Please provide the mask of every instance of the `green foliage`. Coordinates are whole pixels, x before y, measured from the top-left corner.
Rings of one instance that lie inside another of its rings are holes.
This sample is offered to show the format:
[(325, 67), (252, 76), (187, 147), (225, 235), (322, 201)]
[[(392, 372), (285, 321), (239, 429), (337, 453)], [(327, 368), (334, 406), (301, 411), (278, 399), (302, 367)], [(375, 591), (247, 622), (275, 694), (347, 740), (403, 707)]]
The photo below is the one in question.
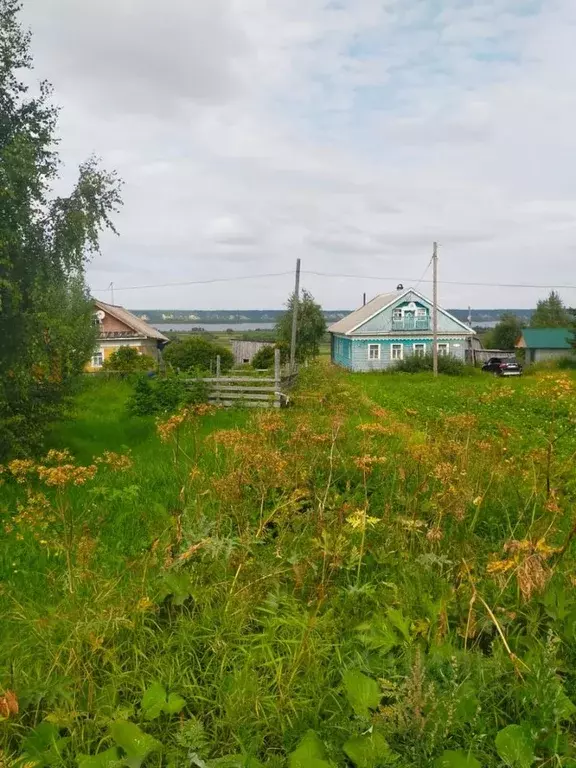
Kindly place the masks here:
[(357, 715), (363, 717), (369, 717), (371, 709), (376, 709), (380, 702), (382, 695), (379, 687), (376, 681), (357, 670), (349, 670), (344, 673), (343, 680), (344, 686), (348, 700), (352, 708)]
[(100, 170), (94, 158), (80, 166), (78, 182), (69, 197), (51, 198), (50, 189), (58, 180), (58, 158), (54, 150), (57, 111), (50, 103), (50, 88), (42, 83), (37, 97), (29, 96), (27, 87), (19, 77), (21, 70), (31, 69), (30, 36), (22, 30), (18, 18), (20, 7), (18, 0), (0, 0), (0, 184), (2, 191), (0, 201), (0, 349), (0, 453), (9, 445), (14, 453), (23, 453), (37, 446), (48, 423), (62, 413), (66, 395), (90, 355), (94, 340), (90, 304), (84, 282), (84, 269), (90, 254), (98, 250), (98, 238), (101, 228), (112, 227), (110, 217), (120, 204), (119, 183), (116, 177)]
[(530, 733), (529, 727), (516, 725), (510, 725), (498, 732), (495, 741), (496, 747), (498, 754), (507, 765), (516, 768), (530, 768), (535, 759), (534, 746), (534, 741)]
[(156, 363), (151, 356), (140, 354), (136, 348), (128, 346), (121, 346), (110, 355), (104, 362), (101, 370), (123, 373), (133, 373), (145, 371), (153, 371), (156, 367)]
[(42, 722), (33, 729), (22, 741), (22, 750), (24, 758), (33, 761), (36, 766), (55, 766), (59, 764), (61, 760), (61, 754), (69, 742), (69, 739), (60, 735), (59, 728), (53, 724), (48, 722)]
[(573, 319), (563, 302), (559, 294), (555, 291), (551, 291), (550, 295), (545, 299), (538, 301), (536, 309), (531, 318), (530, 326), (534, 328), (551, 327), (558, 327), (563, 328), (571, 325)]
[(280, 353), (281, 363), (284, 364), (288, 360), (289, 354), (289, 346), (282, 342), (280, 342), (275, 345), (269, 345), (261, 348), (254, 356), (251, 364), (253, 369), (270, 369), (274, 367), (275, 363), (275, 349), (280, 349)]
[(289, 755), (288, 764), (289, 768), (333, 768), (327, 758), (326, 750), (324, 744), (318, 736), (313, 730), (309, 730), (302, 739), (295, 751)]
[[(297, 309), (297, 331), (296, 358), (298, 362), (317, 357), (319, 353), (319, 345), (326, 332), (326, 323), (321, 306), (315, 302), (313, 297), (308, 291), (302, 290), (302, 297), (298, 298)], [(289, 351), (291, 344), (293, 314), (296, 298), (292, 295), (287, 304), (287, 310), (277, 321), (276, 328), (278, 341), (282, 343)]]
[(370, 733), (353, 737), (344, 744), (343, 749), (347, 756), (357, 768), (379, 768), (383, 766), (391, 765), (397, 761), (398, 755), (393, 752), (384, 736), (377, 730), (373, 729)]
[(209, 385), (200, 378), (189, 382), (184, 379), (172, 376), (164, 378), (152, 379), (144, 375), (138, 379), (134, 387), (134, 392), (128, 402), (128, 408), (131, 413), (137, 416), (146, 416), (167, 413), (172, 413), (185, 405), (197, 405), (208, 401), (209, 391)]
[(113, 739), (122, 750), (126, 757), (125, 763), (130, 768), (140, 768), (140, 767), (148, 755), (159, 750), (161, 746), (160, 742), (140, 729), (136, 724), (123, 720), (119, 720), (111, 724), (110, 732)]
[(522, 332), (522, 324), (516, 315), (509, 313), (504, 313), (497, 325), (488, 333), (484, 341), (484, 346), (489, 349), (513, 350)]
[(471, 755), (460, 750), (457, 751), (447, 750), (438, 758), (434, 762), (434, 768), (481, 768), (481, 763)]
[[(425, 355), (412, 355), (407, 357), (400, 361), (394, 366), (393, 371), (408, 373), (417, 373), (433, 371), (433, 357), (430, 353)], [(452, 356), (439, 356), (438, 361), (438, 371), (443, 374), (451, 376), (459, 376), (464, 375), (466, 371), (466, 367), (464, 363), (458, 359)]]
[(214, 343), (203, 337), (190, 336), (180, 341), (171, 343), (166, 349), (164, 356), (166, 363), (178, 370), (186, 372), (202, 371), (216, 373), (216, 357), (220, 355), (221, 365), (221, 371), (225, 372), (231, 369), (234, 363), (234, 359), (231, 351), (225, 347)]
[(169, 715), (177, 714), (182, 711), (186, 703), (183, 698), (173, 693), (167, 694), (166, 690), (162, 684), (156, 682), (149, 687), (144, 694), (141, 704), (142, 711), (146, 720), (155, 720), (163, 713)]
[[(220, 768), (300, 767), (499, 768), (506, 766), (572, 764), (576, 689), (576, 596), (574, 592), (573, 510), (576, 488), (572, 464), (576, 417), (576, 378), (556, 371), (512, 381), (475, 377), (351, 375), (321, 364), (302, 370), (291, 408), (256, 413), (221, 409), (191, 414), (165, 442), (158, 438), (157, 418), (128, 414), (129, 380), (87, 378), (68, 418), (54, 425), (48, 447), (70, 449), (79, 463), (98, 468), (91, 483), (46, 487), (35, 470), (17, 480), (7, 464), (0, 474), (0, 713), (7, 688), (16, 693), (21, 711), (1, 720), (0, 762), (23, 758), (56, 768), (124, 768), (128, 766)], [(115, 470), (107, 451), (130, 453), (131, 467)], [(62, 521), (56, 514), (63, 499), (70, 514)], [(70, 543), (70, 517), (79, 536)], [(50, 511), (37, 501), (44, 493)]]

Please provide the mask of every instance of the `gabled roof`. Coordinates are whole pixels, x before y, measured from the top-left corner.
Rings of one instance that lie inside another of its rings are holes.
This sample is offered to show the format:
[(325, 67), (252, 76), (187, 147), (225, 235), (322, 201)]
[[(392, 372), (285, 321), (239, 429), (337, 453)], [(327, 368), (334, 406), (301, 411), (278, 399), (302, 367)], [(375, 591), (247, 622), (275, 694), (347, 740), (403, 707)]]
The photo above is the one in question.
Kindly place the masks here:
[[(356, 310), (344, 318), (329, 327), (328, 331), (332, 333), (347, 335), (351, 335), (363, 325), (384, 310), (399, 301), (405, 298), (408, 294), (413, 294), (425, 303), (431, 306), (432, 302), (413, 288), (409, 288), (400, 292), (396, 291), (391, 293), (381, 294), (377, 296), (365, 305)], [(476, 335), (474, 330), (440, 307), (438, 307), (438, 312), (449, 318), (459, 325), (471, 335)]]
[(125, 325), (134, 330), (136, 335), (147, 338), (151, 338), (167, 342), (170, 340), (156, 329), (127, 310), (120, 306), (108, 304), (98, 300), (94, 300), (95, 306), (114, 317)]
[(333, 333), (346, 334), (352, 331), (357, 327), (370, 319), (392, 303), (402, 295), (396, 291), (392, 293), (382, 294), (377, 296), (358, 309), (330, 326), (329, 325), (328, 331)]
[(522, 335), (516, 346), (532, 349), (564, 349), (569, 350), (571, 347), (570, 340), (573, 336), (574, 331), (569, 328), (527, 328), (522, 330)]

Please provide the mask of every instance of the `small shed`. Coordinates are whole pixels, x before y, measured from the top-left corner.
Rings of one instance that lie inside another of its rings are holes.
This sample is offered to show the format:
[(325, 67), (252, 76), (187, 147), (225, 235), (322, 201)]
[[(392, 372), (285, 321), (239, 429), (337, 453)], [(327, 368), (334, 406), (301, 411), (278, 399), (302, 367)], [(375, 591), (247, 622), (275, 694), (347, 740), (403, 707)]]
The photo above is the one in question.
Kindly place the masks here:
[(516, 345), (517, 348), (525, 350), (525, 360), (527, 364), (556, 359), (568, 356), (573, 350), (571, 341), (574, 337), (574, 331), (569, 328), (527, 328), (522, 330), (522, 334)]
[(274, 343), (266, 342), (232, 340), (232, 350), (234, 357), (235, 365), (250, 364), (257, 353), (264, 347), (275, 347)]

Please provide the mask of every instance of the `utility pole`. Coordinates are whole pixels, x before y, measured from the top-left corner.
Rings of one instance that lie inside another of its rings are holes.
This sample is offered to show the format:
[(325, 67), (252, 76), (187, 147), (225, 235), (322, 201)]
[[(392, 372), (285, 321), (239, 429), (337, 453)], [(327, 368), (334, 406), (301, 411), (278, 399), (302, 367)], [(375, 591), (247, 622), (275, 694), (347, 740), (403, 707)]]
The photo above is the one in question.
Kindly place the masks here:
[(300, 282), (300, 272), (301, 262), (300, 258), (297, 257), (295, 279), (295, 287), (293, 305), (292, 330), (290, 352), (290, 374), (294, 374), (295, 370), (296, 356), (297, 330), (298, 313)]
[(433, 263), (433, 344), (433, 373), (436, 378), (438, 375), (438, 252), (437, 254), (438, 246), (437, 242), (434, 242), (433, 247), (433, 255), (432, 259)]
[(112, 281), (109, 286), (109, 287), (111, 294), (111, 304), (114, 305), (114, 284)]
[(363, 293), (363, 306), (367, 305), (366, 304), (366, 293)]

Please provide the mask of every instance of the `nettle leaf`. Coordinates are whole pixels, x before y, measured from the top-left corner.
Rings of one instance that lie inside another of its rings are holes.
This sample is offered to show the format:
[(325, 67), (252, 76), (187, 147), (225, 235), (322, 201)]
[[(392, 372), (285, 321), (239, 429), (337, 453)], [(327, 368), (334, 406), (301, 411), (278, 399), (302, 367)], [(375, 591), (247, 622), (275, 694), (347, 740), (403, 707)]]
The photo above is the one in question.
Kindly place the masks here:
[(343, 677), (343, 682), (348, 700), (354, 711), (358, 716), (365, 717), (370, 717), (370, 709), (376, 709), (379, 705), (382, 696), (380, 687), (376, 681), (357, 670), (348, 670)]
[(326, 752), (324, 744), (318, 736), (313, 730), (309, 730), (305, 735), (294, 752), (289, 755), (288, 760), (289, 768), (332, 768), (331, 764), (326, 758)]
[(535, 759), (534, 748), (534, 740), (531, 735), (528, 727), (524, 725), (510, 725), (500, 731), (497, 735), (495, 741), (496, 747), (498, 754), (507, 765), (516, 768), (529, 768)]
[(372, 732), (374, 733), (352, 737), (344, 744), (343, 749), (348, 758), (352, 761), (357, 768), (377, 768), (391, 764), (396, 761), (398, 756), (392, 751), (383, 735), (377, 731)]
[(157, 682), (155, 682), (146, 690), (142, 699), (141, 705), (144, 715), (147, 720), (155, 720), (163, 713), (171, 715), (179, 713), (186, 706), (186, 701), (179, 695), (172, 693), (168, 695), (163, 685)]
[(477, 714), (479, 706), (479, 701), (476, 694), (476, 690), (474, 684), (470, 682), (465, 682), (459, 687), (457, 694), (457, 699), (455, 707), (455, 715), (458, 722), (465, 723), (471, 722)]
[(81, 755), (77, 757), (78, 764), (78, 768), (119, 768), (122, 763), (117, 747), (114, 747), (103, 752), (93, 756), (87, 755)]
[(410, 622), (407, 620), (399, 609), (389, 608), (387, 612), (387, 616), (390, 623), (394, 628), (398, 630), (406, 641), (410, 641)]
[(50, 766), (62, 762), (61, 754), (68, 742), (70, 738), (60, 736), (59, 728), (54, 724), (47, 722), (42, 722), (22, 741), (22, 749), (25, 756), (31, 758), (36, 762), (38, 766)]
[(356, 630), (359, 634), (361, 642), (367, 647), (373, 650), (376, 650), (385, 655), (400, 643), (397, 633), (382, 616), (375, 616), (374, 618), (357, 626)]
[(156, 739), (142, 731), (137, 725), (128, 721), (117, 721), (111, 725), (111, 734), (116, 744), (124, 750), (128, 759), (125, 761), (130, 768), (139, 768), (145, 759), (150, 753), (158, 751), (162, 746)]
[(166, 691), (163, 685), (159, 683), (153, 683), (145, 692), (141, 704), (142, 709), (147, 720), (153, 720), (159, 717), (163, 710), (167, 700), (167, 696)]
[(164, 711), (168, 714), (177, 714), (181, 712), (184, 708), (186, 704), (185, 699), (178, 695), (171, 692), (168, 697), (166, 703), (164, 707)]
[(471, 755), (460, 750), (454, 751), (449, 750), (446, 751), (434, 761), (434, 768), (481, 768), (481, 765), (479, 761)]

